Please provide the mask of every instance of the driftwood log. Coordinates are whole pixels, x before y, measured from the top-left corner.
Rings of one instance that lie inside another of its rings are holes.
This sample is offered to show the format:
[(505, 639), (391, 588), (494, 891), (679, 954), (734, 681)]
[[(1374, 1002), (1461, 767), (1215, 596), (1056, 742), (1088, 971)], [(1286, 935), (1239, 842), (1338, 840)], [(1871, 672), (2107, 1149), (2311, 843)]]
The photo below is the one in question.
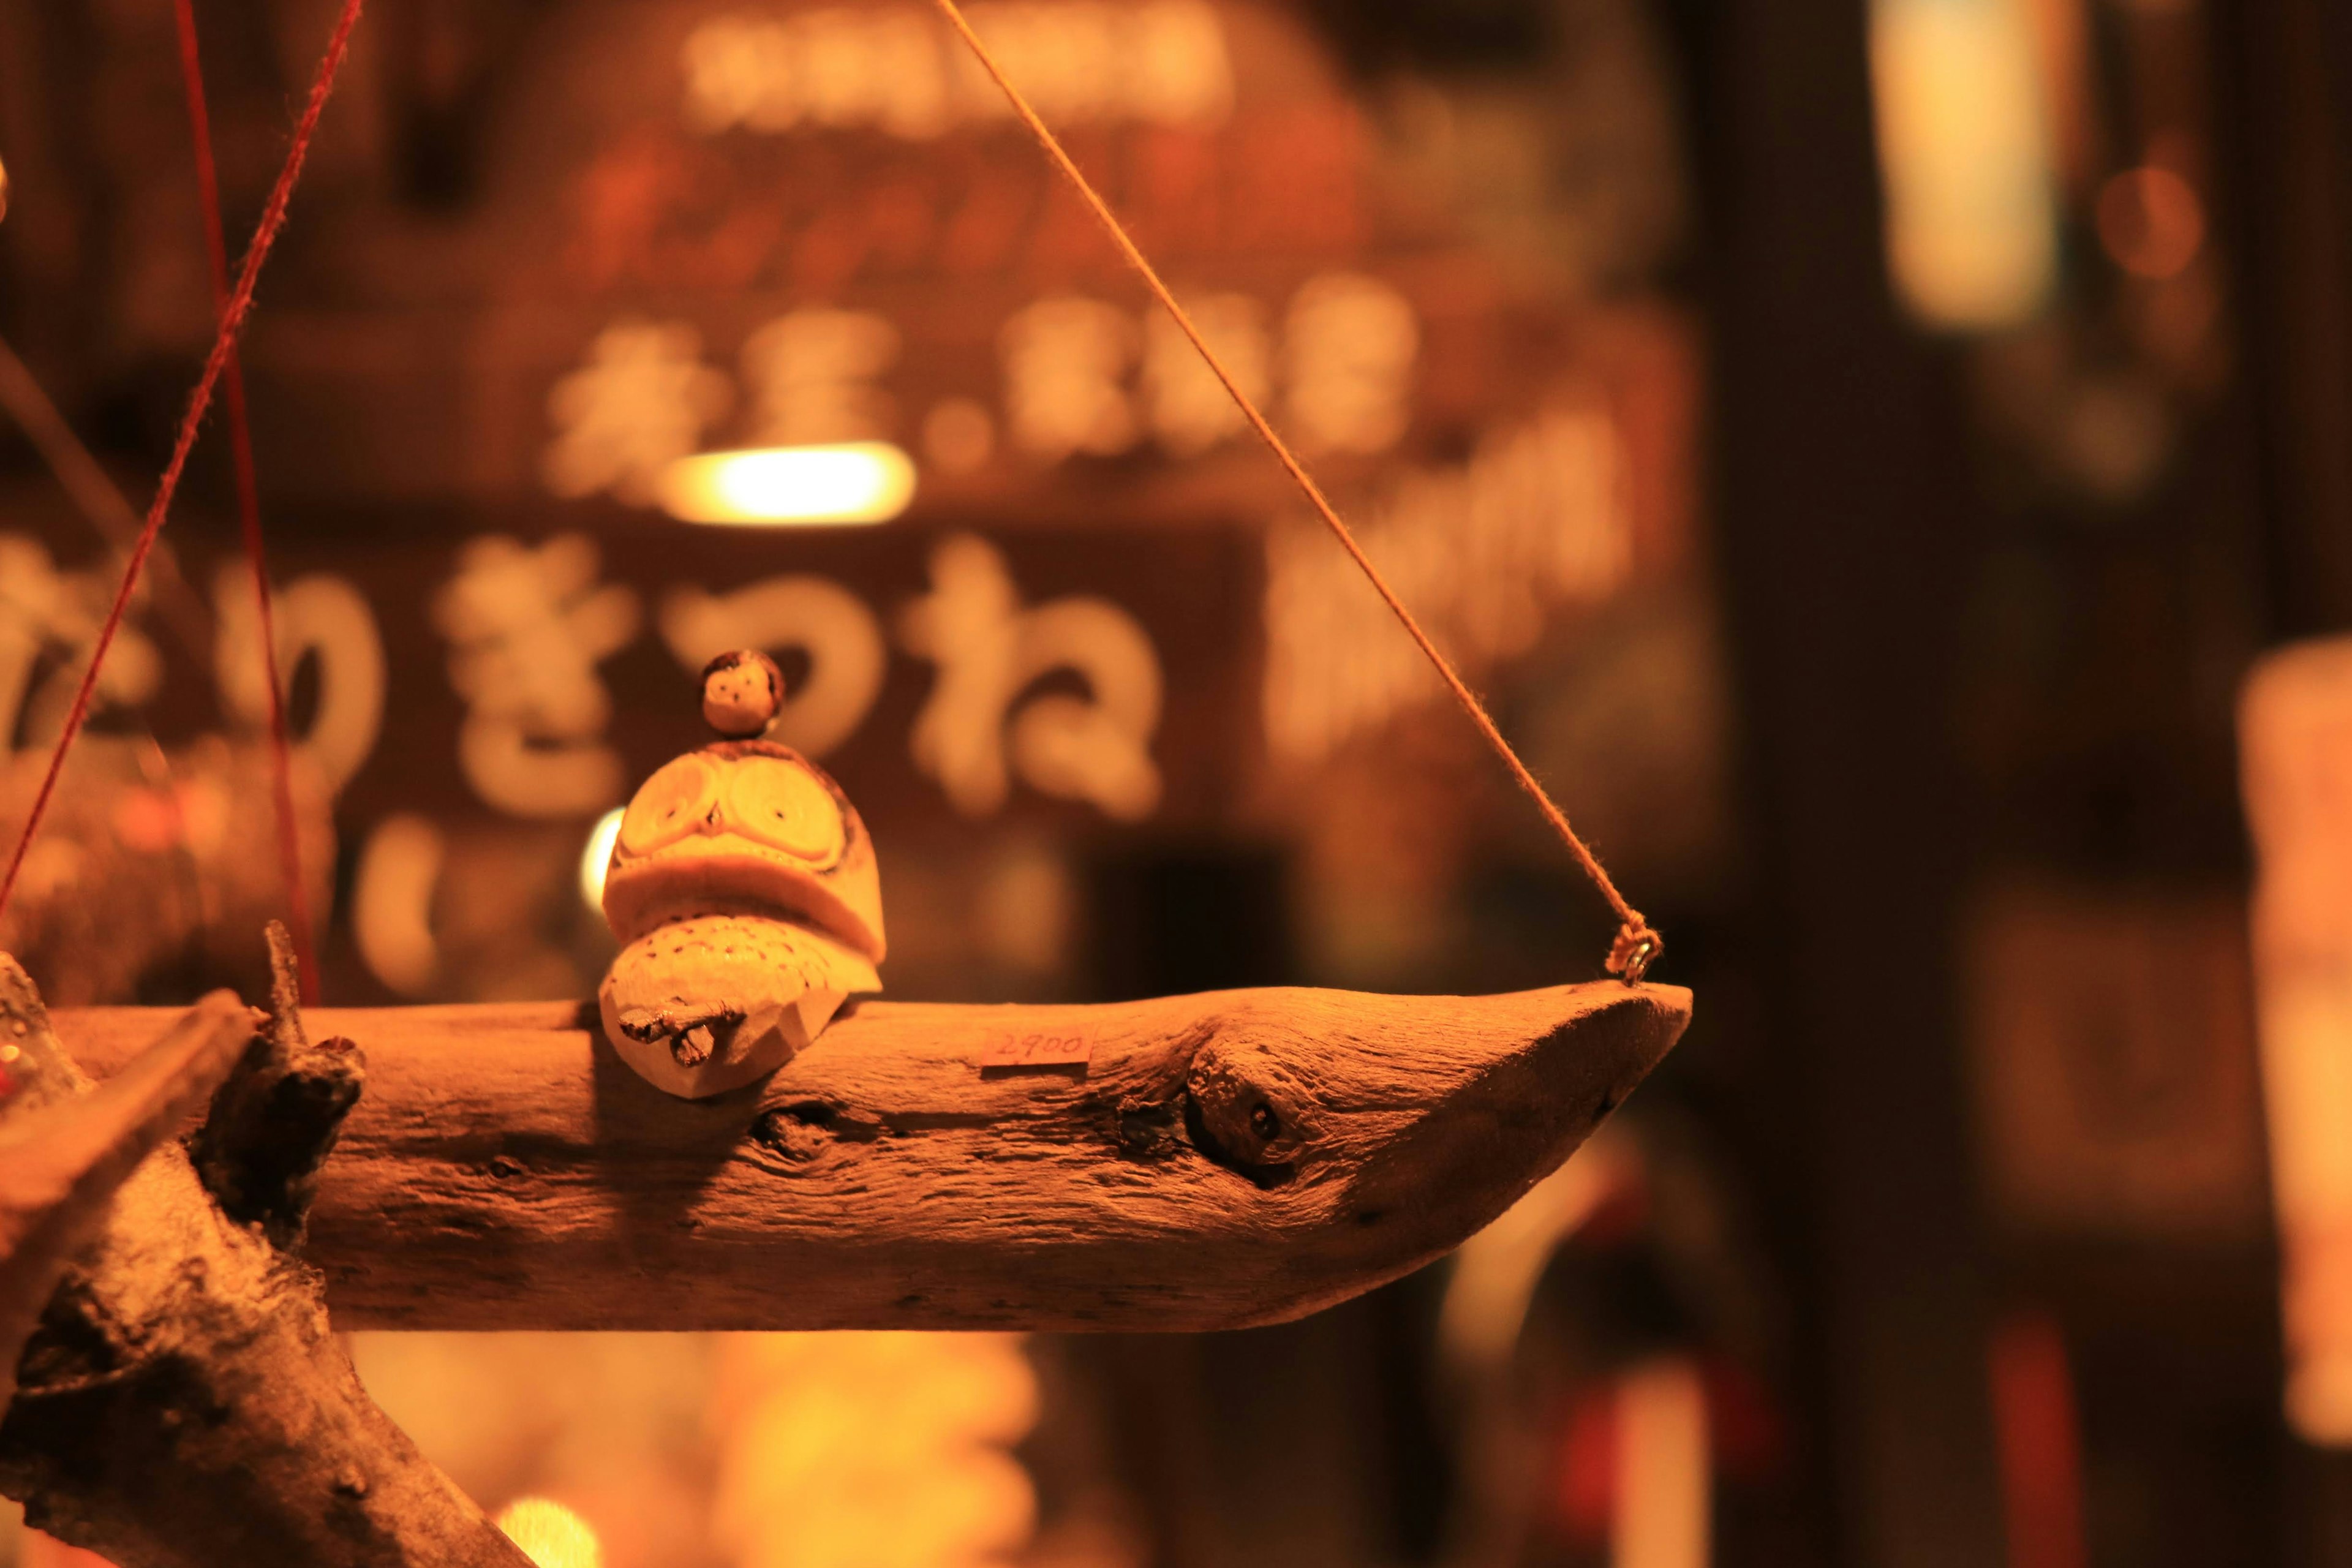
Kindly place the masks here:
[[(51, 1222), (80, 1213), (85, 1243), (68, 1261), (15, 1367), (16, 1389), (0, 1414), (0, 1492), (24, 1502), (29, 1524), (130, 1568), (225, 1568), (233, 1563), (330, 1568), (527, 1568), (528, 1561), (370, 1402), (327, 1321), (320, 1277), (288, 1251), (300, 1235), (304, 1193), (359, 1085), (360, 1060), (346, 1045), (309, 1046), (285, 999), (257, 1041), (253, 1016), (224, 992), (185, 1015), (152, 1014), (143, 1022), (162, 1037), (107, 1088), (94, 1091), (61, 1043), (22, 968), (0, 956), (0, 1037), (15, 1047), (0, 1127), (8, 1147), (40, 1148), (54, 1170), (80, 1165), (48, 1133), (105, 1125), (126, 1100), (147, 1107), (142, 1134), (168, 1132), (169, 1111), (200, 1096), (224, 1058), (236, 1063), (214, 1096), (194, 1157), (166, 1142), (133, 1168), (93, 1224), (84, 1195), (50, 1208)], [(54, 1247), (0, 1251), (0, 1279)]]
[[(1240, 991), (1096, 1006), (970, 1006), (872, 1003), (855, 1010), (764, 1083), (700, 1102), (671, 1099), (637, 1079), (600, 1039), (593, 1007), (562, 1004), (308, 1011), (312, 1026), (361, 1042), (369, 1084), (320, 1179), (308, 1247), (341, 1328), (476, 1329), (971, 1328), (1206, 1330), (1294, 1319), (1402, 1274), (1454, 1247), (1559, 1164), (1671, 1047), (1688, 1018), (1687, 991), (1605, 982), (1503, 995), (1432, 999), (1297, 989)], [(60, 1011), (59, 1027), (94, 1072), (116, 1070), (160, 1025), (152, 1009)]]

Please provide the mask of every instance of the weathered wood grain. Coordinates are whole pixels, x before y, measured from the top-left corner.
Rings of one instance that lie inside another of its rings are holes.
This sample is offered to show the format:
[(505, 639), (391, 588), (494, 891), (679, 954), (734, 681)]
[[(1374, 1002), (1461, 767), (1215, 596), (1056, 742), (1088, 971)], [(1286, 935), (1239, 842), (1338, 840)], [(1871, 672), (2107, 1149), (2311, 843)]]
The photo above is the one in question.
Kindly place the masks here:
[[(466, 1329), (962, 1328), (1205, 1330), (1295, 1318), (1402, 1274), (1455, 1246), (1562, 1161), (1671, 1047), (1689, 1017), (1687, 991), (1605, 982), (1496, 996), (1432, 999), (1297, 989), (1239, 991), (1097, 1006), (973, 1006), (873, 1003), (855, 1010), (765, 1083), (701, 1102), (679, 1101), (640, 1082), (600, 1039), (593, 1008), (571, 1004), (308, 1010), (312, 1033), (349, 1036), (367, 1052), (370, 1083), (322, 1176), (309, 1243), (339, 1327)], [(142, 1008), (60, 1012), (58, 1029), (94, 1072), (112, 1071), (157, 1025)], [(1085, 1067), (982, 1068), (984, 1057), (1067, 1054), (1078, 1046)]]

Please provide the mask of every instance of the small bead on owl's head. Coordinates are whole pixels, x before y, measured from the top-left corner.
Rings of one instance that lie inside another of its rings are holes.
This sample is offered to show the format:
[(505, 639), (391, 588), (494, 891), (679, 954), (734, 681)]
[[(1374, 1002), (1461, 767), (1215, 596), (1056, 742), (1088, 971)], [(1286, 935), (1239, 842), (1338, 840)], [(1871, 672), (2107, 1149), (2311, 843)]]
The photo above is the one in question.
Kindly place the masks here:
[(706, 665), (701, 674), (701, 699), (703, 717), (722, 739), (753, 740), (766, 733), (782, 709), (785, 686), (779, 666), (764, 653), (751, 649), (737, 649), (719, 654)]

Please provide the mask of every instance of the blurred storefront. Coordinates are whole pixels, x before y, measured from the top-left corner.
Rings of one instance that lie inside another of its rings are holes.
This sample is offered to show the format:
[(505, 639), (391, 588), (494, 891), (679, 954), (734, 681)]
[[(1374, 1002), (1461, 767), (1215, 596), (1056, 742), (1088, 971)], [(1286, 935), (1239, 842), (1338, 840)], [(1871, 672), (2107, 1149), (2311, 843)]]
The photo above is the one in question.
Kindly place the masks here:
[[(2352, 1485), (2288, 1390), (2337, 1345), (2324, 1248), (2278, 1256), (2325, 1227), (2326, 1119), (2281, 1135), (2275, 1014), (2249, 951), (2240, 682), (2265, 644), (2352, 624), (2345, 363), (2352, 37), (2319, 0), (1391, 1), (983, 0), (971, 16), (1650, 917), (1699, 1023), (1622, 1121), (1452, 1262), (1300, 1324), (1206, 1338), (370, 1337), (358, 1359), (387, 1408), (545, 1561), (579, 1564), (1563, 1565), (2326, 1563), (2352, 1548)], [(1468, 994), (1591, 977), (1612, 925), (1216, 385), (922, 2), (382, 0), (319, 146), (245, 352), (294, 731), (299, 840), (334, 1003), (584, 996), (613, 953), (593, 890), (619, 804), (698, 734), (693, 676), (723, 647), (768, 648), (793, 687), (779, 736), (824, 762), (874, 829), (890, 910), (893, 997), (1079, 1001), (1265, 983)], [(0, 842), (11, 842), (114, 580), (121, 525), (145, 492), (213, 318), (168, 6), (0, 2)], [(208, 440), (1, 940), (60, 1002), (175, 1000), (260, 973), (259, 922), (278, 910), (260, 686), (226, 455)], [(233, 234), (251, 223), (328, 7), (199, 7)], [(41, 398), (102, 467), (52, 470)]]
[[(639, 778), (697, 739), (693, 677), (722, 647), (768, 648), (793, 685), (778, 736), (825, 762), (882, 846), (895, 997), (1076, 999), (1300, 979), (1391, 988), (1503, 988), (1591, 974), (1609, 931), (1372, 595), (927, 6), (396, 6), (370, 20), (246, 347), (326, 994), (339, 1003), (584, 995), (612, 954), (593, 889), (614, 812)], [(1725, 700), (1697, 531), (1701, 334), (1661, 281), (1688, 206), (1662, 41), (1632, 7), (1543, 69), (1613, 94), (1529, 166), (1550, 89), (1357, 68), (1311, 15), (1199, 0), (1049, 0), (975, 5), (972, 18), (1150, 250), (1239, 376), (1307, 455), (1379, 561), (1628, 874), (1695, 908), (1718, 899), (1729, 847)], [(1391, 1498), (1381, 1476), (1452, 1441), (1420, 1385), (1440, 1352), (1427, 1287), (1296, 1328), (1206, 1342), (370, 1336), (358, 1359), (385, 1405), (543, 1561), (572, 1563), (1195, 1563), (1486, 1552), (1431, 1472)], [(45, 863), (0, 933), (66, 1002), (169, 996), (254, 969), (260, 911), (275, 908), (253, 627), (218, 470), (200, 470), (44, 846)], [(12, 80), (15, 179), (9, 341), (109, 456), (138, 452), (209, 328), (169, 16), (129, 9), (77, 23), (12, 12), (8, 37), (62, 62), (52, 80)], [(20, 814), (112, 577), (106, 541), (47, 475), (8, 476), (5, 717)], [(201, 17), (233, 228), (270, 173), (280, 102), (318, 15), (292, 5)], [(1537, 1510), (1538, 1542), (1606, 1541), (1601, 1512)], [(1580, 1367), (1580, 1387), (1607, 1389), (1638, 1345)], [(100, 968), (80, 956), (101, 927), (134, 934)], [(832, 509), (778, 517), (837, 479)], [(1532, 1415), (1552, 1446), (1564, 1389)]]

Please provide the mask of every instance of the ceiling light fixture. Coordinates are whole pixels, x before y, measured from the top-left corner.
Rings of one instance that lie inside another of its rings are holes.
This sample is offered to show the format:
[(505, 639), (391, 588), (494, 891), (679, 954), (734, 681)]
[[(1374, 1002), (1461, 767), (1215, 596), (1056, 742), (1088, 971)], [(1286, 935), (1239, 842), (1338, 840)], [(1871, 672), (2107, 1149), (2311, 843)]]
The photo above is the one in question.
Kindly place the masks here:
[(706, 524), (748, 526), (873, 524), (888, 521), (904, 511), (913, 497), (916, 479), (914, 463), (905, 451), (887, 442), (871, 441), (835, 445), (759, 448), (705, 453), (672, 462), (664, 473), (660, 499), (665, 511), (679, 521)]

